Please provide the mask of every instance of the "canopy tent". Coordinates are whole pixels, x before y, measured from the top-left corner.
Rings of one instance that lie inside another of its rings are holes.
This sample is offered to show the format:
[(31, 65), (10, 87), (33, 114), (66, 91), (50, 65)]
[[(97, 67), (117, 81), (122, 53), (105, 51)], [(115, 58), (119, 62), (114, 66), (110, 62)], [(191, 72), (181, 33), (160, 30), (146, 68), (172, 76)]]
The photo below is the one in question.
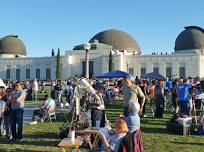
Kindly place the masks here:
[(148, 78), (153, 79), (166, 81), (166, 78), (162, 75), (158, 73), (154, 72), (152, 72), (147, 74), (142, 78)]
[(0, 77), (0, 86), (2, 86), (6, 88), (6, 86)]
[(117, 70), (113, 70), (113, 71), (102, 74), (97, 76), (96, 78), (123, 78), (130, 75), (129, 73), (123, 71)]

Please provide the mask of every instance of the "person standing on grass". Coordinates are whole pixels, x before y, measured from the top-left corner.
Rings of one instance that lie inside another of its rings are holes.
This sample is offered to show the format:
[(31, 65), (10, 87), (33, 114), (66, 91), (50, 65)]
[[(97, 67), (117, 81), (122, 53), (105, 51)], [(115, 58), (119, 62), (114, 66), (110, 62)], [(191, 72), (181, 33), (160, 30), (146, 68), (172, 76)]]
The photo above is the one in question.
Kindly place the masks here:
[(158, 80), (154, 90), (154, 97), (156, 106), (155, 115), (156, 118), (161, 118), (163, 117), (164, 105), (164, 89), (163, 85), (164, 81), (162, 80)]
[(10, 122), (11, 118), (10, 117), (11, 105), (10, 100), (11, 102), (11, 94), (12, 90), (11, 88), (7, 88), (6, 90), (6, 94), (3, 98), (3, 99), (5, 102), (5, 110), (3, 116), (4, 114), (4, 123), (6, 131), (6, 138), (10, 138), (11, 137), (10, 134), (10, 126), (11, 120)]
[(33, 91), (34, 95), (34, 100), (37, 101), (37, 94), (39, 90), (39, 88), (38, 84), (37, 79), (34, 79), (33, 84), (33, 89), (34, 93)]
[(3, 114), (5, 110), (5, 102), (3, 100), (4, 92), (4, 88), (0, 88), (0, 137), (1, 135), (1, 127), (3, 120)]
[(66, 101), (69, 105), (71, 101), (71, 100), (73, 96), (73, 91), (74, 91), (72, 86), (70, 82), (68, 80), (67, 83), (65, 87), (65, 91)]
[[(123, 114), (125, 117), (129, 116), (129, 110), (128, 112), (129, 102), (133, 102), (136, 103), (137, 107), (138, 110), (139, 108), (139, 113), (142, 113), (145, 100), (145, 96), (143, 92), (142, 91), (139, 86), (134, 84), (135, 78), (129, 75), (127, 76), (123, 79), (124, 85), (122, 90), (124, 97), (124, 105)], [(140, 105), (138, 101), (138, 100), (138, 96), (140, 99)]]
[(177, 106), (176, 112), (179, 113), (180, 116), (186, 115), (190, 115), (190, 98), (191, 98), (189, 93), (189, 89), (193, 88), (192, 87), (192, 84), (191, 83), (187, 83), (187, 79), (180, 78), (179, 81), (179, 83), (176, 88), (177, 96), (177, 100), (178, 104), (177, 102), (178, 108)]
[(140, 87), (142, 91), (145, 96), (145, 100), (143, 108), (141, 115), (141, 117), (146, 117), (145, 113), (145, 109), (147, 100), (147, 81), (145, 80), (141, 80), (139, 83), (139, 87)]
[(129, 131), (130, 132), (132, 133), (139, 129), (140, 129), (140, 118), (138, 114), (139, 110), (138, 112), (137, 105), (133, 102), (129, 102), (129, 106), (128, 109), (130, 113), (129, 116), (124, 118), (125, 122), (126, 121)]
[[(24, 105), (24, 101), (26, 96), (26, 92), (23, 90), (21, 85), (19, 81), (18, 80), (15, 84), (15, 89), (12, 93), (11, 104), (11, 127), (12, 135), (13, 139), (11, 140), (17, 140), (22, 141), (23, 135), (22, 136), (23, 128), (23, 121)], [(17, 133), (16, 131), (16, 123), (18, 126)]]

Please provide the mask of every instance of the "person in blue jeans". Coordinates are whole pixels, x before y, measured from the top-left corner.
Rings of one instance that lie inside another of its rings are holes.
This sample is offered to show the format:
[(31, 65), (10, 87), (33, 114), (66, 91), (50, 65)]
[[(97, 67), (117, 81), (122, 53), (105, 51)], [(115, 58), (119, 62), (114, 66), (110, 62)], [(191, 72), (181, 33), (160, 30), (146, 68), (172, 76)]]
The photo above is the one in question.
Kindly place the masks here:
[(3, 115), (4, 117), (4, 123), (6, 131), (6, 138), (10, 139), (11, 135), (10, 137), (10, 121), (11, 123), (10, 118), (10, 116), (11, 104), (9, 100), (11, 99), (11, 96), (12, 88), (7, 88), (6, 90), (6, 94), (3, 98), (3, 102), (4, 100), (6, 107), (5, 105), (5, 110)]
[(126, 121), (129, 131), (130, 132), (132, 133), (138, 129), (140, 129), (140, 118), (138, 114), (139, 111), (138, 106), (139, 105), (135, 105), (137, 104), (133, 102), (129, 102), (129, 107), (128, 109), (130, 113), (129, 112), (129, 116), (124, 118), (125, 122)]
[(178, 104), (179, 110), (177, 110), (178, 114), (181, 116), (185, 115), (189, 115), (190, 113), (190, 100), (189, 89), (192, 88), (192, 84), (191, 83), (187, 83), (187, 79), (180, 78), (179, 81), (179, 83), (176, 88), (177, 95), (178, 101), (177, 106)]
[(3, 114), (5, 110), (5, 102), (3, 100), (3, 96), (4, 90), (3, 92), (4, 88), (0, 88), (0, 137), (1, 135), (1, 124), (3, 121), (2, 122), (3, 118)]
[[(24, 105), (24, 101), (26, 96), (26, 92), (23, 90), (21, 85), (20, 82), (16, 82), (15, 84), (15, 88), (11, 95), (11, 113), (10, 114), (11, 118), (11, 124), (12, 138), (13, 136), (12, 140), (15, 140), (22, 141), (23, 135), (22, 136), (23, 128), (23, 121)], [(16, 123), (18, 127), (17, 132), (16, 131)]]

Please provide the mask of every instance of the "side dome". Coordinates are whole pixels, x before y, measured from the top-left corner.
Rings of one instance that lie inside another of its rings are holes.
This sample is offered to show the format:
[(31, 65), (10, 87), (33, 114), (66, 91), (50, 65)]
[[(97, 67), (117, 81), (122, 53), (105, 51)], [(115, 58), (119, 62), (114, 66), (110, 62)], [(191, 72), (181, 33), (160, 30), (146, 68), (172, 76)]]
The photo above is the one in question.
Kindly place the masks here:
[(98, 40), (100, 44), (101, 43), (113, 46), (113, 49), (120, 50), (118, 51), (122, 51), (126, 50), (128, 52), (138, 52), (136, 53), (141, 54), (141, 51), (139, 46), (135, 40), (127, 33), (122, 31), (112, 29), (110, 30), (103, 31), (97, 34), (93, 37), (91, 39), (89, 42), (92, 43), (96, 40)]
[(6, 54), (21, 55), (26, 56), (26, 48), (23, 42), (20, 39), (19, 40), (17, 35), (9, 35), (7, 36), (6, 36), (0, 39), (0, 54)]
[(189, 26), (184, 28), (186, 29), (180, 33), (176, 39), (175, 43), (175, 47), (174, 50), (177, 51), (185, 50), (198, 49), (203, 49), (204, 47), (204, 29), (201, 28), (196, 26)]

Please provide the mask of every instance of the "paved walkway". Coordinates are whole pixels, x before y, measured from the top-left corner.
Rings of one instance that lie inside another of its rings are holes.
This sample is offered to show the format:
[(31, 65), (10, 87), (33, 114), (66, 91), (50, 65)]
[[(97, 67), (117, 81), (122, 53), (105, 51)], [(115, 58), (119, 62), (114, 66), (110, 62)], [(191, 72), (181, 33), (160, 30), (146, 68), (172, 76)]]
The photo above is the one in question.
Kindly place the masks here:
[(26, 107), (24, 108), (24, 112), (23, 123), (26, 124), (30, 124), (28, 123), (32, 122), (32, 118), (33, 110), (38, 109), (37, 107)]
[[(25, 124), (30, 124), (28, 123), (32, 122), (32, 118), (33, 110), (38, 109), (39, 109), (39, 104), (28, 105), (25, 103), (24, 113), (23, 122)], [(65, 109), (65, 108), (62, 109), (58, 107), (56, 108), (56, 112), (60, 112), (67, 113), (69, 112), (69, 109)]]

